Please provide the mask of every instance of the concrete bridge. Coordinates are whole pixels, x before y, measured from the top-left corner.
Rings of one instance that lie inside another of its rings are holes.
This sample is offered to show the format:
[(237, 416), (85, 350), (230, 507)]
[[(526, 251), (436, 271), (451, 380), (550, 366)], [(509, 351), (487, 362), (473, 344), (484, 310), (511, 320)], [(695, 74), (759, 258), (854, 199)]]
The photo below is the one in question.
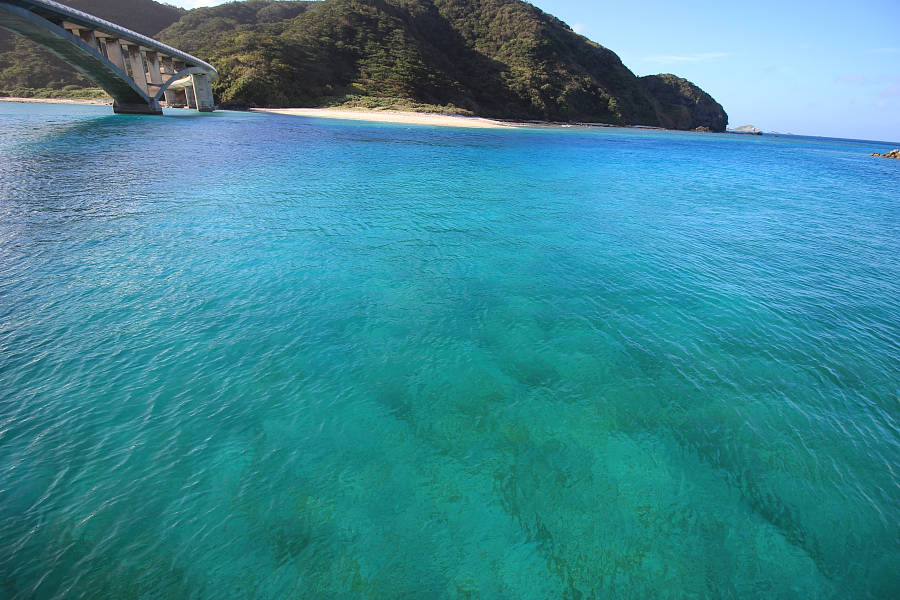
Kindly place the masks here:
[(195, 108), (202, 112), (213, 111), (214, 103), (210, 82), (218, 77), (216, 70), (209, 64), (167, 45), (94, 16), (50, 0), (0, 0), (0, 27), (31, 39), (68, 63), (107, 92), (114, 99), (113, 112), (132, 114), (162, 114), (162, 106)]

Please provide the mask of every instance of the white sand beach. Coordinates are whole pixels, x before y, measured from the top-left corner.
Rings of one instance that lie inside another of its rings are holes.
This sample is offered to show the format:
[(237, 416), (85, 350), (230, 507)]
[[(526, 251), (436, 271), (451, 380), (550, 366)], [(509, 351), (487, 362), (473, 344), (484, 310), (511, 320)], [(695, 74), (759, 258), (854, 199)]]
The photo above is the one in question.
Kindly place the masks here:
[(56, 98), (42, 98), (20, 97), (0, 97), (0, 102), (36, 103), (47, 104), (91, 105), (111, 105), (113, 101), (106, 99), (78, 99)]
[(502, 128), (515, 127), (516, 124), (502, 122), (484, 118), (455, 115), (448, 115), (387, 110), (347, 109), (319, 108), (288, 108), (286, 109), (250, 109), (256, 112), (262, 112), (310, 117), (409, 124), (472, 128)]

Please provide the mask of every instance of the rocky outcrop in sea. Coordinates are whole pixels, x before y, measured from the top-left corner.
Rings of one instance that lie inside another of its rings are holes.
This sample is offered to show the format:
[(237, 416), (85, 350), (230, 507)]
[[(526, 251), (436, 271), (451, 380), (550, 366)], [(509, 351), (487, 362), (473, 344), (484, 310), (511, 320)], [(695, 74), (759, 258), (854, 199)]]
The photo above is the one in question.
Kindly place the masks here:
[(900, 149), (896, 149), (882, 154), (876, 152), (871, 154), (871, 156), (876, 157), (882, 157), (887, 158), (900, 159)]

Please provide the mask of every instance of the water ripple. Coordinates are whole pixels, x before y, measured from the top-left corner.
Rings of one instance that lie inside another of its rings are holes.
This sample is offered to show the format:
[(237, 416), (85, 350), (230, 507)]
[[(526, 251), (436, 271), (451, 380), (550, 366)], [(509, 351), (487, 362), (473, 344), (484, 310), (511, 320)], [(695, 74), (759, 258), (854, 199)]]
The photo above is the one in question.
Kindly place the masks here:
[[(786, 597), (890, 598), (896, 596), (900, 537), (898, 392), (900, 377), (899, 179), (865, 142), (617, 130), (458, 131), (227, 113), (162, 119), (108, 116), (103, 108), (0, 105), (0, 477), (0, 595), (11, 598), (154, 597), (608, 597)], [(125, 148), (167, 148), (179, 138), (179, 152), (129, 153)], [(114, 162), (99, 147), (122, 148)]]

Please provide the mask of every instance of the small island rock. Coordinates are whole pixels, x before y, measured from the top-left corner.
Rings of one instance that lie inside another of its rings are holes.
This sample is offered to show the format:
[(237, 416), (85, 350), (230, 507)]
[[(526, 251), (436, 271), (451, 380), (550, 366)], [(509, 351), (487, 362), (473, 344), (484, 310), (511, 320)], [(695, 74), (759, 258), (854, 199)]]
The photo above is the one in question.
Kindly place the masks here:
[(747, 134), (758, 135), (762, 135), (762, 131), (756, 127), (752, 125), (744, 125), (742, 126), (736, 127), (728, 130), (728, 132), (733, 133)]
[(871, 154), (871, 156), (889, 158), (900, 159), (900, 149), (894, 149), (894, 150), (881, 154), (876, 152)]

